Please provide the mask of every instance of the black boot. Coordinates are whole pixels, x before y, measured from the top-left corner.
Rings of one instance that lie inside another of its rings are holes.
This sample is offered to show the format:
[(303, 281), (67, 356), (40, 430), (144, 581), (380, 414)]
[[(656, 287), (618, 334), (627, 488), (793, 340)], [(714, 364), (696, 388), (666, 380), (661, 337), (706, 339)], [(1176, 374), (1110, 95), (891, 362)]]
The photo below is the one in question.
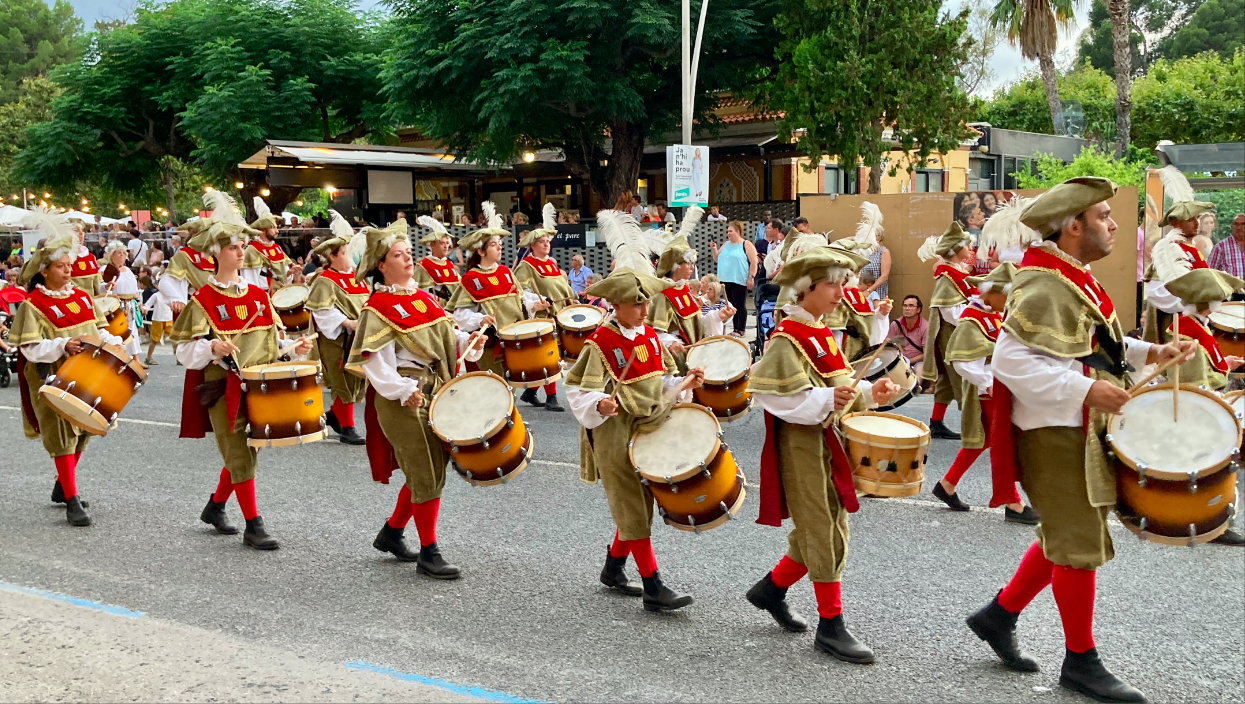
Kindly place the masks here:
[(1229, 528), (1218, 537), (1212, 540), (1211, 542), (1219, 544), (1234, 546), (1245, 546), (1245, 536)]
[(214, 495), (210, 495), (207, 504), (201, 513), (200, 520), (204, 523), (211, 525), (215, 528), (216, 532), (223, 535), (234, 535), (239, 532), (237, 527), (228, 522), (227, 516), (225, 510), (226, 502), (214, 502)]
[(608, 549), (605, 564), (600, 575), (601, 583), (612, 589), (616, 589), (624, 595), (634, 597), (640, 596), (643, 592), (642, 588), (631, 583), (624, 570), (627, 560), (626, 554), (618, 559), (609, 554)]
[(929, 426), (932, 438), (957, 440), (961, 439), (961, 435), (951, 430), (941, 421), (935, 421), (931, 420)]
[(931, 494), (942, 501), (950, 508), (955, 511), (965, 512), (969, 511), (971, 507), (963, 502), (959, 497), (957, 493), (948, 493), (943, 487), (941, 481), (935, 483)]
[(445, 561), (440, 552), (438, 546), (435, 542), (426, 546), (422, 546), (418, 555), (417, 571), (435, 579), (446, 580), (452, 580), (460, 578), (460, 568)]
[(844, 662), (859, 664), (871, 664), (875, 662), (874, 652), (867, 646), (858, 640), (847, 630), (843, 617), (839, 614), (831, 618), (822, 617), (819, 622), (815, 638), (815, 644), (817, 648)]
[(536, 388), (528, 388), (523, 391), (520, 397), (520, 400), (529, 404), (535, 407), (539, 407), (543, 405), (538, 399)]
[(66, 518), (70, 525), (77, 527), (83, 527), (91, 525), (91, 519), (86, 513), (82, 503), (77, 496), (69, 498), (66, 502)]
[(379, 551), (393, 554), (399, 561), (410, 562), (419, 560), (419, 554), (411, 551), (404, 538), (404, 529), (394, 528), (385, 523), (373, 542), (373, 547)]
[(249, 546), (259, 550), (273, 550), (279, 548), (279, 542), (266, 532), (263, 520), (261, 516), (256, 516), (255, 518), (246, 520), (246, 527), (243, 536), (243, 542), (245, 546)]
[[(62, 504), (66, 503), (62, 487), (59, 480), (60, 479), (55, 480), (51, 496), (52, 503), (57, 504)], [(89, 501), (79, 499), (83, 508), (89, 508)]]
[(326, 423), (334, 432), (340, 435), (342, 432), (342, 427), (336, 417), (336, 415), (330, 408), (324, 415)]
[(988, 643), (1007, 668), (1023, 672), (1037, 672), (1039, 668), (1038, 663), (1020, 650), (1016, 636), (1016, 626), (1019, 616), (1004, 609), (999, 603), (997, 595), (989, 604), (967, 618), (966, 623), (977, 636)]
[(691, 595), (677, 593), (664, 585), (658, 571), (654, 571), (651, 576), (642, 578), (643, 584), (643, 606), (646, 611), (656, 612), (663, 611), (672, 611), (694, 603)]
[(547, 397), (544, 407), (546, 410), (556, 412), (564, 412), (565, 409), (559, 405), (556, 395), (551, 395)]
[(339, 432), (339, 441), (344, 444), (353, 445), (365, 445), (365, 438), (359, 435), (356, 431), (354, 425), (347, 427), (343, 427)]
[(1082, 653), (1066, 651), (1059, 683), (1063, 687), (1073, 690), (1100, 702), (1138, 703), (1147, 701), (1144, 694), (1139, 690), (1126, 683), (1107, 670), (1098, 655), (1096, 648), (1092, 648)]
[(1014, 523), (1025, 525), (1037, 525), (1040, 521), (1038, 516), (1031, 506), (1026, 505), (1021, 512), (1016, 512), (1009, 508), (1005, 507), (1005, 522)]
[(808, 627), (807, 621), (799, 615), (791, 612), (785, 599), (788, 589), (779, 587), (773, 582), (771, 573), (767, 573), (764, 577), (746, 592), (746, 598), (753, 605), (759, 609), (767, 611), (781, 627), (788, 631), (795, 632), (805, 632)]

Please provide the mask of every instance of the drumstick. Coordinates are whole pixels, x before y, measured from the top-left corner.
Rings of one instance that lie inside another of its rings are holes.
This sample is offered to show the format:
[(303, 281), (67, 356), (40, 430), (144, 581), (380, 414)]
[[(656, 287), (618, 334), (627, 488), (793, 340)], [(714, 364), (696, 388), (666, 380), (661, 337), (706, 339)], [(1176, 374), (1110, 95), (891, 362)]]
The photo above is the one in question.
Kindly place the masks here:
[(1177, 356), (1161, 364), (1152, 372), (1139, 382), (1135, 384), (1128, 390), (1130, 397), (1137, 395), (1149, 382), (1164, 372), (1179, 360), (1179, 354)]
[[(1173, 410), (1173, 422), (1178, 422), (1178, 402), (1180, 382), (1180, 364), (1174, 366), (1173, 375), (1173, 394), (1172, 398)], [(1181, 356), (1178, 347), (1180, 336), (1179, 330), (1180, 324), (1180, 312), (1175, 313), (1175, 320), (1173, 330), (1173, 343), (1177, 348), (1177, 359)]]
[(865, 364), (858, 370), (853, 378), (853, 382), (851, 388), (855, 389), (858, 383), (871, 367), (873, 363), (886, 346), (884, 343), (878, 345), (874, 352), (868, 357)]
[(614, 389), (609, 397), (611, 401), (615, 400), (622, 386), (622, 381), (626, 376), (636, 358), (635, 351), (630, 356), (627, 363), (619, 377)]
[[(243, 325), (238, 332), (232, 334), (232, 337), (223, 340), (230, 343), (234, 337), (244, 333), (247, 327), (260, 315), (261, 309), (257, 307), (256, 311)], [(236, 366), (240, 373), (240, 365), (237, 359), (232, 352), (228, 356), (233, 359), (235, 368)]]
[(313, 339), (318, 337), (318, 333), (312, 333), (312, 334), (301, 337), (293, 343), (285, 347), (279, 349), (276, 356), (280, 357), (290, 353), (294, 349), (298, 346), (302, 339)]
[[(458, 365), (462, 363), (466, 355), (472, 348), (469, 345), (462, 353), (457, 356), (456, 362), (453, 368), (457, 371)], [(486, 324), (479, 328), (476, 332), (483, 334), (490, 325)]]

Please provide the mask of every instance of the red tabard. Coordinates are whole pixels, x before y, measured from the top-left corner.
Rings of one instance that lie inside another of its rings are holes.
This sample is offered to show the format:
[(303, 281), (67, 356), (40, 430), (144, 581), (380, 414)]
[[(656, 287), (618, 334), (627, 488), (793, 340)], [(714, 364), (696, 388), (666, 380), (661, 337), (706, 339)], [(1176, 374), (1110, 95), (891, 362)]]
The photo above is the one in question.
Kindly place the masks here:
[(370, 310), (386, 320), (397, 329), (405, 332), (425, 327), (448, 317), (435, 298), (422, 290), (416, 289), (411, 294), (406, 294), (376, 291), (371, 294), (364, 306), (365, 310)]
[(852, 307), (855, 312), (868, 315), (874, 312), (870, 304), (865, 295), (859, 288), (854, 287), (850, 288), (844, 287), (843, 292), (843, 299)]
[(960, 320), (970, 320), (978, 326), (991, 342), (997, 342), (998, 335), (1001, 328), (1002, 318), (1000, 314), (985, 309), (974, 304), (970, 304), (960, 315)]
[(286, 255), (280, 245), (275, 242), (268, 244), (262, 242), (258, 239), (254, 239), (250, 241), (249, 246), (254, 248), (261, 254), (271, 262), (279, 262), (286, 259)]
[(72, 264), (72, 271), (71, 276), (75, 278), (87, 277), (100, 273), (96, 259), (92, 253), (88, 252), (86, 254), (75, 259)]
[(1193, 269), (1204, 269), (1209, 267), (1198, 248), (1191, 244), (1177, 242), (1177, 244), (1184, 253), (1190, 258)]
[(969, 274), (964, 272), (957, 268), (946, 264), (940, 264), (934, 272), (935, 280), (940, 276), (946, 276), (950, 279), (957, 289), (965, 298), (969, 298), (974, 295), (978, 294), (977, 288), (967, 281)]
[[(1212, 333), (1199, 321), (1191, 316), (1180, 316), (1180, 335), (1196, 340), (1206, 353), (1216, 371), (1223, 374), (1228, 373), (1227, 361), (1222, 354)], [(1171, 333), (1175, 323), (1168, 326), (1166, 333)]]
[(1049, 271), (1058, 275), (1079, 294), (1081, 298), (1098, 308), (1103, 317), (1109, 322), (1115, 317), (1113, 304), (1107, 292), (1089, 271), (1042, 246), (1031, 246), (1026, 251), (1019, 268), (1032, 267)]
[(215, 271), (215, 260), (209, 255), (204, 254), (195, 249), (188, 246), (182, 246), (179, 251), (187, 256), (194, 267), (202, 271), (211, 273)]
[(274, 324), (271, 303), (268, 293), (257, 286), (247, 286), (245, 292), (239, 296), (226, 295), (214, 286), (209, 285), (196, 291), (193, 297), (203, 308), (214, 331), (218, 333), (236, 334), (256, 329), (269, 327)]
[(350, 295), (365, 295), (369, 293), (368, 288), (363, 284), (355, 280), (354, 271), (342, 273), (331, 269), (326, 269), (319, 276), (333, 282), (346, 293)]
[(770, 336), (780, 336), (786, 337), (796, 343), (797, 347), (818, 373), (825, 378), (851, 372), (852, 370), (835, 341), (831, 329), (822, 325), (814, 326), (788, 318), (779, 323)]
[(682, 318), (688, 318), (701, 313), (701, 308), (695, 297), (690, 292), (686, 284), (680, 286), (665, 289), (660, 293), (669, 300), (676, 314)]
[(477, 303), (501, 297), (518, 293), (511, 271), (505, 265), (498, 265), (494, 271), (486, 272), (476, 269), (466, 272), (462, 277), (462, 284), (472, 299)]
[(442, 263), (438, 263), (430, 257), (424, 257), (418, 261), (418, 265), (429, 274), (435, 283), (440, 284), (451, 284), (458, 283), (460, 279), (457, 269), (448, 259)]
[[(614, 380), (626, 384), (665, 372), (661, 344), (655, 331), (648, 325), (644, 326), (642, 334), (636, 336), (634, 340), (629, 340), (612, 324), (606, 324), (598, 327), (585, 343), (598, 349), (605, 361), (608, 371)], [(633, 359), (631, 366), (627, 368), (628, 362)]]
[(541, 260), (531, 256), (526, 256), (523, 261), (533, 267), (538, 274), (545, 278), (552, 278), (562, 276), (562, 273), (559, 268), (556, 261), (551, 257)]
[(80, 289), (72, 288), (70, 296), (60, 298), (49, 295), (40, 287), (36, 287), (26, 298), (27, 303), (33, 305), (58, 331), (95, 321), (96, 315), (91, 296)]

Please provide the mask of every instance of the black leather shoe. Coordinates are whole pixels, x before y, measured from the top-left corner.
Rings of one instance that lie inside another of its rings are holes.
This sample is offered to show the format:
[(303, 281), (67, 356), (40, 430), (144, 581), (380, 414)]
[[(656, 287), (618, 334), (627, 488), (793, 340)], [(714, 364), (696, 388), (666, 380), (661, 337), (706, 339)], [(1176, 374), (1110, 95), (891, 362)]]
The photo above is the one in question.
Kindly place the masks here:
[(417, 560), (417, 571), (435, 579), (446, 580), (459, 579), (461, 571), (459, 567), (445, 561), (441, 555), (438, 546), (435, 542), (421, 548)]
[(961, 440), (961, 435), (951, 430), (941, 421), (931, 421), (929, 425), (932, 438), (940, 439)]
[(1031, 506), (1026, 505), (1021, 512), (1016, 512), (1009, 508), (1005, 507), (1005, 522), (1014, 523), (1025, 525), (1037, 525), (1040, 521), (1038, 514), (1033, 510)]
[(1059, 683), (1063, 687), (1075, 691), (1100, 702), (1121, 703), (1142, 703), (1147, 701), (1145, 695), (1139, 690), (1124, 682), (1107, 670), (1098, 655), (1096, 647), (1082, 653), (1066, 651)]
[(1210, 542), (1214, 543), (1233, 546), (1245, 546), (1245, 536), (1231, 529), (1227, 529), (1224, 533)]
[(243, 536), (243, 545), (251, 547), (260, 550), (273, 550), (279, 548), (279, 542), (266, 532), (263, 520), (261, 516), (257, 516), (246, 521), (246, 526)]
[(354, 426), (344, 427), (339, 432), (339, 441), (344, 444), (353, 445), (364, 445), (366, 441), (364, 437), (360, 436), (356, 431)]
[[(62, 504), (66, 503), (62, 487), (59, 480), (55, 480), (51, 496), (52, 503), (57, 504)], [(83, 508), (89, 508), (90, 505), (88, 501), (80, 499), (80, 502)]]
[(636, 597), (641, 596), (643, 592), (642, 588), (630, 582), (624, 570), (627, 560), (627, 556), (616, 558), (609, 554), (608, 549), (605, 564), (600, 575), (600, 582), (611, 589), (615, 589), (627, 596)]
[(239, 532), (237, 527), (229, 523), (225, 510), (226, 502), (214, 502), (214, 495), (210, 495), (207, 504), (201, 513), (200, 520), (204, 523), (211, 525), (215, 528), (216, 532), (223, 535), (234, 535)]
[(558, 403), (556, 396), (549, 396), (544, 404), (544, 408), (549, 411), (558, 412), (564, 412), (565, 409)]
[(867, 646), (858, 640), (847, 630), (843, 617), (839, 614), (831, 618), (822, 617), (819, 622), (815, 638), (815, 644), (817, 648), (844, 662), (859, 664), (871, 664), (875, 662), (874, 652)]
[(781, 627), (788, 631), (795, 632), (805, 632), (808, 628), (808, 623), (803, 617), (790, 611), (789, 605), (785, 599), (788, 590), (777, 586), (773, 581), (771, 573), (767, 572), (765, 576), (746, 592), (746, 599), (757, 608), (768, 612)]
[(82, 504), (79, 498), (75, 496), (66, 500), (66, 518), (70, 525), (77, 527), (83, 527), (91, 525), (91, 519), (86, 513)]
[(963, 502), (958, 496), (958, 493), (949, 493), (945, 490), (940, 482), (935, 482), (932, 492), (933, 496), (940, 499), (951, 509), (955, 511), (964, 512), (970, 511), (971, 507)]
[(340, 435), (343, 430), (334, 412), (330, 408), (324, 415), (326, 423), (334, 432)]
[(393, 554), (399, 561), (412, 562), (419, 560), (419, 554), (410, 550), (404, 538), (404, 529), (393, 528), (385, 522), (373, 543), (373, 547), (379, 551)]
[(535, 407), (539, 407), (543, 405), (538, 399), (536, 388), (530, 388), (523, 391), (520, 397), (520, 400), (529, 404)]
[(670, 611), (676, 610), (692, 604), (694, 600), (691, 595), (678, 593), (663, 584), (658, 570), (654, 571), (651, 576), (642, 578), (643, 584), (643, 607), (645, 611), (655, 612)]
[(1016, 626), (1019, 616), (1004, 609), (999, 603), (997, 595), (989, 604), (967, 618), (966, 622), (969, 627), (979, 638), (988, 643), (1007, 668), (1023, 672), (1039, 672), (1038, 663), (1020, 650), (1016, 636)]

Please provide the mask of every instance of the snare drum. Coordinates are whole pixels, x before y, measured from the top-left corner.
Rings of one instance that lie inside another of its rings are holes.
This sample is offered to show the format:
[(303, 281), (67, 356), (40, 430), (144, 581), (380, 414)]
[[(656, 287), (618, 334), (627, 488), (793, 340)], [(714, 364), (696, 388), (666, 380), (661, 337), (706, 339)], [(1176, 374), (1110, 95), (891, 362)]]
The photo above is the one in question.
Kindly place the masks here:
[(917, 495), (921, 490), (931, 435), (928, 427), (919, 421), (896, 414), (867, 412), (848, 414), (841, 419), (840, 432), (846, 440), (847, 452), (850, 458), (855, 487), (862, 492), (878, 496), (897, 497)]
[(1222, 303), (1218, 311), (1211, 312), (1209, 316), (1211, 329), (1222, 354), (1245, 357), (1245, 302), (1232, 301)]
[(629, 459), (641, 478), (641, 482), (649, 488), (666, 523), (680, 530), (698, 532), (719, 526), (735, 516), (745, 499), (744, 478), (727, 446), (721, 442), (721, 428), (715, 415), (704, 407), (692, 404), (675, 405), (666, 422), (650, 433), (635, 433), (628, 445)]
[(501, 342), (507, 381), (515, 388), (537, 388), (561, 379), (560, 356), (555, 324), (551, 319), (521, 321), (498, 330), (497, 335)]
[(1117, 491), (1116, 509), (1122, 523), (1143, 540), (1170, 545), (1194, 545), (1215, 539), (1228, 528), (1235, 509), (1236, 489), (1236, 465), (1241, 443), (1241, 429), (1232, 407), (1216, 394), (1183, 384), (1178, 393), (1178, 421), (1173, 421), (1173, 388), (1168, 384), (1147, 387), (1124, 404), (1121, 414), (1110, 417), (1106, 439), (1116, 459)]
[(293, 446), (320, 440), (326, 436), (324, 412), (322, 377), (319, 363), (314, 361), (299, 361), (259, 365), (243, 368), (241, 372), (248, 421), (247, 430), (249, 446), (261, 448)]
[(112, 296), (100, 296), (93, 299), (96, 310), (106, 321), (106, 326), (102, 329), (128, 342), (130, 332), (125, 308), (120, 299)]
[(603, 322), (605, 314), (602, 310), (594, 306), (581, 304), (574, 304), (564, 308), (556, 314), (556, 320), (563, 357), (572, 360), (577, 359), (583, 348), (587, 339)]
[(142, 366), (119, 347), (103, 343), (97, 338), (83, 337), (83, 350), (68, 357), (53, 375), (49, 376), (39, 390), (41, 396), (57, 414), (79, 429), (92, 435), (103, 436), (132, 397), (148, 378)]
[(307, 286), (299, 284), (293, 284), (281, 288), (272, 294), (271, 298), (273, 307), (287, 330), (297, 332), (307, 330), (310, 325), (311, 316), (305, 305), (310, 290)]
[(720, 421), (727, 422), (743, 418), (751, 407), (751, 396), (747, 389), (751, 363), (751, 354), (747, 345), (738, 339), (728, 336), (713, 336), (705, 339), (688, 348), (686, 361), (688, 368), (703, 368), (705, 373), (703, 387), (692, 390), (695, 402), (710, 409)]
[[(890, 403), (872, 410), (885, 412), (903, 405), (914, 397), (914, 393), (918, 380), (909, 363), (899, 347), (887, 344), (874, 360), (863, 378), (872, 383), (886, 377), (900, 387), (900, 392), (893, 397)], [(867, 357), (852, 363), (854, 370), (858, 373), (867, 361)]]
[(429, 410), (429, 423), (433, 431), (448, 447), (454, 469), (468, 482), (478, 487), (508, 482), (527, 466), (532, 449), (533, 439), (515, 406), (512, 390), (501, 378), (489, 372), (477, 371), (467, 373), (445, 384), (435, 396)]

